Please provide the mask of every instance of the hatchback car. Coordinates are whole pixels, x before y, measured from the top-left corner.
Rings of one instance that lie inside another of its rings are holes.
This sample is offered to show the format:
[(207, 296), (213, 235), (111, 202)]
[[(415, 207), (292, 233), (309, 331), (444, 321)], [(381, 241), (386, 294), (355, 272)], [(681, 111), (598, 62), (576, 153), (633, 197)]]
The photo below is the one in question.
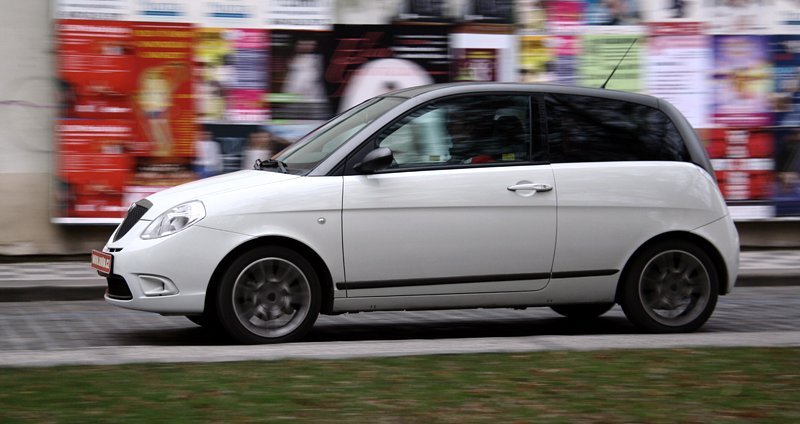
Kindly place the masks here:
[(107, 302), (118, 306), (170, 315), (184, 315), (200, 325), (219, 325), (241, 343), (267, 343), (297, 340), (309, 331), (319, 314), (388, 310), (549, 307), (568, 317), (597, 317), (619, 303), (630, 321), (648, 332), (683, 332), (697, 330), (712, 314), (719, 296), (732, 291), (738, 270), (738, 237), (704, 149), (687, 120), (668, 102), (649, 96), (599, 89), (525, 84), (471, 83), (424, 86), (391, 92), (365, 102), (337, 116), (273, 158), (255, 163), (255, 169), (218, 176), (171, 188), (134, 203), (102, 251), (93, 251), (93, 266), (108, 278)]

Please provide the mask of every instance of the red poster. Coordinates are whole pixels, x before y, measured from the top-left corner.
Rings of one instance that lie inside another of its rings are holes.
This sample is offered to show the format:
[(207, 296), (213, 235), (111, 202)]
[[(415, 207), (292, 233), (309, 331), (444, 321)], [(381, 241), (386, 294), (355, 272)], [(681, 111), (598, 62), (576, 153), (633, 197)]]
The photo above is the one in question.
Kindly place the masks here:
[(747, 129), (713, 129), (710, 133), (710, 138), (707, 149), (715, 169), (720, 187), (726, 200), (765, 200), (770, 198), (774, 171), (774, 141), (773, 134), (767, 130)]
[(123, 203), (124, 188), (131, 175), (134, 159), (125, 152), (133, 137), (133, 129), (130, 121), (105, 119), (83, 119), (79, 120), (63, 119), (59, 123), (59, 183), (58, 192), (60, 215), (67, 217), (90, 218), (113, 218), (122, 217), (128, 206)]
[(192, 51), (194, 40), (194, 33), (190, 24), (152, 23), (133, 23), (133, 37), (137, 59), (136, 74), (136, 93), (134, 97), (134, 106), (138, 141), (142, 143), (137, 149), (137, 154), (145, 156), (166, 157), (192, 157), (195, 138), (195, 120), (194, 103), (192, 95)]
[(57, 24), (59, 82), (62, 118), (117, 118), (130, 119), (132, 115), (131, 94), (135, 91), (136, 81), (130, 70), (134, 68), (136, 60), (133, 45), (131, 23), (127, 22), (105, 21), (60, 20)]

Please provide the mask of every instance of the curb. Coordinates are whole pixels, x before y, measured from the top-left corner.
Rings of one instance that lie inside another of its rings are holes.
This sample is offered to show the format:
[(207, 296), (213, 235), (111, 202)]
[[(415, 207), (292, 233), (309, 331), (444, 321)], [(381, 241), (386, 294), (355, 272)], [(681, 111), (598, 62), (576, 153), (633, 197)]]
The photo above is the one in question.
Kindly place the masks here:
[[(68, 281), (52, 281), (42, 285), (30, 282), (10, 281), (0, 282), (0, 302), (58, 301), (103, 300), (106, 287), (104, 280), (70, 280)], [(787, 272), (779, 270), (763, 270), (758, 273), (746, 273), (738, 277), (735, 287), (767, 287), (800, 286), (800, 272)]]

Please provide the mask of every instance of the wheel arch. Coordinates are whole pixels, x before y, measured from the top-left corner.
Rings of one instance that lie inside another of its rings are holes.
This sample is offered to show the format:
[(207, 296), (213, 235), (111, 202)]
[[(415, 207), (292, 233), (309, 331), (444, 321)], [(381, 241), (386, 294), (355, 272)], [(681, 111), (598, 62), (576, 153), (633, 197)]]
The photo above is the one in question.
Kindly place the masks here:
[(326, 314), (331, 312), (333, 303), (333, 285), (330, 271), (320, 255), (313, 249), (304, 243), (288, 237), (280, 236), (262, 236), (248, 241), (238, 246), (228, 253), (217, 265), (210, 278), (206, 291), (204, 310), (208, 311), (214, 308), (218, 288), (225, 271), (237, 257), (254, 248), (266, 246), (279, 246), (293, 250), (307, 259), (317, 272), (320, 282), (322, 302), (320, 312)]
[(708, 240), (698, 235), (684, 231), (674, 231), (658, 235), (648, 240), (632, 253), (628, 258), (617, 283), (615, 298), (616, 303), (620, 303), (623, 288), (623, 284), (626, 280), (633, 262), (643, 251), (655, 244), (666, 241), (685, 241), (694, 244), (704, 251), (710, 258), (716, 269), (720, 284), (718, 285), (719, 295), (725, 295), (727, 284), (723, 284), (728, 280), (728, 271), (722, 255), (718, 249)]

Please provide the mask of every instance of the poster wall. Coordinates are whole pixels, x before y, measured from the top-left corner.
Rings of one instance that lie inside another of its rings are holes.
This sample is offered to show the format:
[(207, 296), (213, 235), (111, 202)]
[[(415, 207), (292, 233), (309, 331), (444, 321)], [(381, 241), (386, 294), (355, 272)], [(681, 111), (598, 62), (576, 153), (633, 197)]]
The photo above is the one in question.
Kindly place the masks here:
[[(59, 114), (54, 130), (57, 142), (55, 222), (72, 223), (118, 222), (131, 202), (172, 185), (251, 167), (256, 158), (268, 158), (336, 114), (368, 98), (398, 88), (457, 81), (512, 81), (600, 87), (619, 63), (606, 88), (651, 94), (669, 101), (680, 109), (706, 142), (734, 219), (800, 218), (800, 11), (795, 0), (701, 1), (506, 0), (502, 1), (453, 0), (433, 1), (377, 0), (332, 1), (206, 0), (53, 0)], [(636, 42), (623, 62), (619, 61), (635, 38)]]

